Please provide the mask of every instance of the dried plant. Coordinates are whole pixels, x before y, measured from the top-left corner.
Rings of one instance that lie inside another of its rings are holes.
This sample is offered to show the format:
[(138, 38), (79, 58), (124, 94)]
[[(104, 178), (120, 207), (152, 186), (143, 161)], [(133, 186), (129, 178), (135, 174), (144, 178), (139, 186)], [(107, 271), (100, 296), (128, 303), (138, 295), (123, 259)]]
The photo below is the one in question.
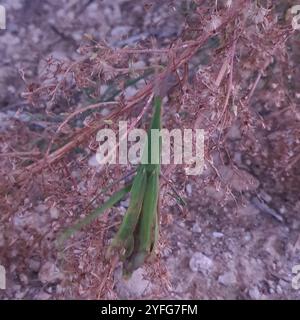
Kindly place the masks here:
[[(187, 2), (186, 24), (181, 36), (166, 48), (160, 48), (154, 38), (132, 47), (112, 48), (103, 41), (96, 41), (92, 35), (86, 35), (86, 43), (79, 48), (80, 58), (74, 61), (60, 61), (50, 58), (46, 62), (46, 67), (38, 83), (30, 83), (23, 95), (32, 105), (44, 105), (45, 112), (51, 117), (57, 116), (55, 109), (61, 102), (75, 103), (73, 107), (67, 106), (68, 114), (47, 141), (46, 151), (33, 154), (9, 154), (12, 158), (35, 157), (28, 166), (22, 166), (22, 161), (17, 162), (12, 172), (6, 174), (0, 189), (3, 196), (17, 189), (24, 192), (32, 180), (58, 164), (65, 170), (68, 155), (78, 147), (89, 144), (89, 149), (94, 150), (96, 132), (103, 127), (113, 126), (113, 121), (131, 119), (131, 129), (143, 124), (142, 119), (148, 115), (147, 103), (155, 94), (155, 84), (159, 83), (166, 87), (168, 100), (164, 106), (163, 126), (167, 128), (176, 125), (182, 128), (200, 128), (205, 130), (207, 138), (206, 149), (206, 171), (200, 184), (213, 184), (217, 189), (222, 183), (222, 178), (215, 163), (216, 151), (222, 160), (238, 170), (230, 160), (229, 132), (232, 124), (237, 124), (242, 132), (240, 147), (241, 151), (250, 151), (254, 156), (260, 152), (261, 145), (255, 143), (258, 128), (267, 128), (274, 125), (274, 115), (285, 114), (291, 121), (288, 135), (281, 135), (284, 147), (295, 150), (292, 157), (282, 159), (276, 163), (281, 169), (294, 167), (299, 159), (299, 147), (294, 138), (299, 132), (296, 123), (299, 119), (299, 112), (295, 107), (297, 103), (288, 91), (292, 84), (285, 74), (286, 69), (293, 78), (293, 72), (288, 65), (289, 55), (288, 47), (294, 33), (290, 22), (279, 21), (275, 7), (261, 5), (257, 2), (244, 0), (228, 1), (217, 1), (217, 7), (200, 0)], [(143, 223), (151, 220), (154, 213), (151, 206), (151, 215), (143, 220), (143, 203), (168, 203), (163, 199), (157, 200), (158, 189), (157, 183), (159, 169), (139, 167), (130, 190), (127, 184), (121, 191), (115, 193), (98, 209), (89, 216), (91, 196), (99, 197), (95, 190), (81, 201), (89, 206), (80, 205), (84, 218), (64, 235), (70, 236), (110, 208), (131, 190), (131, 203), (137, 209), (131, 218), (131, 205), (112, 245), (126, 247), (125, 259), (135, 257), (141, 250), (149, 253), (153, 244), (152, 226), (147, 225), (147, 232), (139, 231), (144, 229)], [(147, 173), (148, 183), (141, 182), (144, 187), (153, 189), (150, 200), (143, 194), (136, 195), (134, 189), (138, 180)], [(174, 173), (174, 166), (170, 166), (161, 173), (166, 183), (161, 183), (160, 190), (175, 188), (169, 180)], [(262, 115), (266, 106), (258, 110), (252, 106), (266, 101), (277, 108), (267, 120)], [(267, 83), (267, 75), (273, 74), (269, 68), (276, 64), (276, 91), (272, 90), (273, 83)], [(116, 179), (122, 181), (126, 168), (114, 168), (112, 175)], [(257, 92), (261, 84), (271, 88), (269, 95), (262, 97)], [(141, 247), (136, 247), (127, 236), (132, 233)], [(128, 88), (136, 85), (136, 92), (128, 97)], [(81, 129), (74, 125), (76, 119), (83, 119)], [(112, 272), (110, 267), (106, 272), (108, 279)], [(151, 177), (155, 178), (152, 186), (148, 185)], [(140, 262), (130, 267), (130, 271), (140, 265)], [(98, 187), (103, 194), (109, 190)], [(141, 233), (148, 237), (141, 241)], [(181, 197), (178, 192), (175, 196), (180, 201)], [(232, 196), (232, 192), (228, 187), (227, 192)], [(108, 109), (110, 113), (100, 114)], [(21, 198), (17, 205), (22, 204)], [(149, 232), (151, 240), (149, 246)]]

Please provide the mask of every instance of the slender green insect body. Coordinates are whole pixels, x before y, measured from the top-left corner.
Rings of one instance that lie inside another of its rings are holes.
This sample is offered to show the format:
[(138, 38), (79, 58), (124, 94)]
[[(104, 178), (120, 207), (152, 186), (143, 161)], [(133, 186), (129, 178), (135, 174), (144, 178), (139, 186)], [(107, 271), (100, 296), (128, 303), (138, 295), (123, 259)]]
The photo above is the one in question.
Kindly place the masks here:
[[(94, 212), (67, 230), (59, 240), (64, 240), (83, 227), (87, 225), (106, 210), (110, 208), (119, 201), (129, 192), (131, 197), (129, 206), (123, 219), (122, 223), (107, 252), (107, 258), (111, 257), (112, 253), (117, 249), (124, 263), (124, 276), (129, 277), (133, 271), (142, 266), (153, 251), (158, 238), (159, 228), (158, 205), (161, 146), (161, 139), (160, 137), (158, 148), (152, 148), (154, 143), (152, 140), (151, 130), (161, 130), (161, 119), (162, 99), (159, 95), (154, 98), (154, 111), (150, 127), (148, 133), (148, 145), (145, 150), (143, 157), (147, 156), (147, 162), (139, 165), (138, 169), (131, 186), (127, 186), (119, 191), (113, 194), (112, 197)], [(159, 160), (153, 164), (153, 159)]]
[[(129, 277), (133, 271), (143, 265), (153, 250), (158, 237), (158, 225), (159, 223), (157, 207), (158, 206), (159, 188), (160, 162), (161, 146), (161, 142), (159, 142), (158, 150), (153, 150), (153, 144), (151, 130), (156, 129), (161, 129), (161, 104), (162, 100), (159, 96), (154, 99), (154, 114), (152, 119), (151, 126), (148, 132), (148, 163), (141, 165), (145, 167), (147, 174), (147, 183), (141, 213), (135, 234), (134, 249), (131, 255), (126, 260), (124, 264), (124, 270), (123, 272), (125, 277)], [(151, 163), (152, 159), (158, 159), (158, 163)], [(153, 154), (153, 152), (158, 152), (158, 154)]]

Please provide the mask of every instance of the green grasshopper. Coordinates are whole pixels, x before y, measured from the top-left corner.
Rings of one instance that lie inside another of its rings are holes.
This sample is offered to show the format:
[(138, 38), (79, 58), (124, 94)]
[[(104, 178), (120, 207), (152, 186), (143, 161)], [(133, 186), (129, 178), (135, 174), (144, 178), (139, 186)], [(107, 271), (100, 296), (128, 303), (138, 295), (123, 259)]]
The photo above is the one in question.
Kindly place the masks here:
[[(58, 238), (60, 244), (79, 230), (90, 223), (118, 202), (130, 191), (130, 203), (123, 219), (122, 223), (107, 252), (107, 258), (117, 251), (124, 262), (124, 276), (130, 276), (132, 272), (141, 266), (152, 253), (158, 238), (159, 229), (158, 205), (160, 166), (161, 142), (159, 142), (158, 153), (153, 155), (151, 129), (161, 129), (161, 117), (162, 99), (159, 95), (154, 98), (154, 112), (148, 134), (148, 150), (144, 149), (143, 159), (147, 158), (146, 164), (141, 163), (138, 168), (132, 183), (115, 193), (99, 208), (67, 230)], [(151, 162), (152, 159), (158, 159), (157, 164)]]
[[(143, 152), (147, 154), (146, 164), (140, 164), (132, 185), (130, 204), (120, 229), (113, 241), (109, 251), (113, 249), (122, 247), (126, 250), (123, 255), (124, 263), (124, 275), (128, 277), (133, 271), (141, 266), (154, 250), (158, 235), (158, 200), (159, 190), (160, 160), (161, 146), (159, 145), (158, 155), (153, 153), (152, 144), (153, 144), (151, 132), (153, 129), (161, 130), (161, 110), (162, 100), (160, 96), (154, 97), (154, 113), (148, 135), (148, 149)], [(152, 159), (158, 160), (156, 165), (152, 163)], [(126, 238), (122, 237), (126, 233)], [(143, 154), (144, 160), (146, 158)]]

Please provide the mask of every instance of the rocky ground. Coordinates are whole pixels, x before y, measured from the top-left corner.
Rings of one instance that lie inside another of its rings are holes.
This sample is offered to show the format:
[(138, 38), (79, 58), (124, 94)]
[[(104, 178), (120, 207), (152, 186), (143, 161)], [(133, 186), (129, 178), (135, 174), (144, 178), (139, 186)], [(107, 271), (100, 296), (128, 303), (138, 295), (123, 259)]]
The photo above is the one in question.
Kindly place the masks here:
[[(183, 209), (174, 202), (169, 203), (162, 226), (164, 239), (161, 249), (162, 260), (160, 267), (163, 275), (155, 281), (151, 281), (151, 268), (138, 269), (129, 281), (122, 280), (120, 267), (110, 276), (113, 284), (106, 294), (105, 298), (243, 299), (291, 299), (300, 297), (300, 292), (292, 288), (292, 267), (300, 263), (299, 179), (294, 179), (297, 171), (292, 171), (292, 176), (278, 173), (276, 182), (271, 177), (272, 169), (267, 159), (273, 156), (272, 137), (264, 141), (267, 154), (264, 159), (252, 159), (251, 155), (241, 152), (236, 144), (241, 138), (239, 127), (233, 127), (230, 133), (235, 164), (241, 169), (238, 173), (231, 167), (218, 162), (221, 184), (230, 186), (230, 191), (212, 186), (201, 189), (197, 179), (188, 180), (175, 173), (173, 178), (174, 184), (189, 204)], [(0, 115), (1, 153), (7, 152), (7, 134), (14, 131), (16, 125), (33, 125), (44, 128), (45, 120), (38, 117), (43, 111), (42, 107), (29, 105), (21, 96), (25, 86), (34, 81), (43, 67), (44, 59), (50, 56), (63, 59), (76, 57), (78, 45), (84, 34), (92, 34), (116, 47), (154, 36), (163, 44), (180, 33), (184, 20), (171, 6), (181, 1), (154, 2), (149, 10), (148, 2), (120, 0), (110, 1), (70, 1), (10, 0), (2, 2), (7, 9), (8, 29), (0, 32)], [(67, 209), (45, 197), (45, 191), (33, 186), (28, 192), (23, 210), (15, 212), (7, 223), (0, 225), (0, 261), (7, 269), (8, 285), (7, 290), (0, 293), (0, 297), (7, 299), (51, 299), (77, 297), (90, 298), (102, 298), (97, 295), (103, 282), (95, 266), (101, 255), (97, 250), (97, 238), (100, 222), (95, 224), (90, 231), (95, 236), (80, 234), (72, 246), (72, 262), (68, 253), (63, 261), (57, 259), (57, 250), (53, 244), (55, 233), (60, 227), (60, 216), (72, 216), (72, 205), (76, 207), (76, 201), (72, 204), (66, 195), (65, 202)], [(96, 183), (101, 177), (91, 155), (88, 159), (82, 159), (89, 167), (86, 171), (90, 178), (89, 185)], [(33, 139), (26, 129), (22, 129), (22, 137), (15, 143), (16, 147)], [(81, 173), (81, 165), (70, 166), (75, 181)], [(42, 247), (36, 250), (32, 238), (42, 240)], [(114, 212), (124, 212), (127, 204), (123, 202)], [(78, 187), (82, 193), (86, 190), (85, 182), (79, 182)], [(53, 177), (53, 185), (59, 186), (58, 178)], [(5, 216), (6, 212), (2, 210), (1, 215)]]

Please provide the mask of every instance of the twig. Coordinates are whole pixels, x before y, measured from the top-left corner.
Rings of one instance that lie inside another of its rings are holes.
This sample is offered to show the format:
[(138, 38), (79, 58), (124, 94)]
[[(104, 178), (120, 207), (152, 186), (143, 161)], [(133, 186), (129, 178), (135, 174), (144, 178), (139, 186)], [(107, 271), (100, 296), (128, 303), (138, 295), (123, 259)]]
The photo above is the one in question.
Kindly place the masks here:
[(41, 153), (39, 152), (32, 152), (28, 151), (30, 152), (12, 152), (4, 153), (0, 153), (0, 157), (26, 157), (28, 156), (37, 157), (41, 156)]
[(46, 156), (48, 156), (50, 152), (52, 146), (57, 136), (64, 126), (73, 118), (77, 115), (87, 111), (90, 110), (96, 109), (103, 106), (113, 105), (117, 105), (120, 103), (116, 102), (102, 102), (100, 103), (99, 103), (91, 105), (78, 109), (69, 115), (61, 124), (56, 131), (48, 147), (46, 154)]

